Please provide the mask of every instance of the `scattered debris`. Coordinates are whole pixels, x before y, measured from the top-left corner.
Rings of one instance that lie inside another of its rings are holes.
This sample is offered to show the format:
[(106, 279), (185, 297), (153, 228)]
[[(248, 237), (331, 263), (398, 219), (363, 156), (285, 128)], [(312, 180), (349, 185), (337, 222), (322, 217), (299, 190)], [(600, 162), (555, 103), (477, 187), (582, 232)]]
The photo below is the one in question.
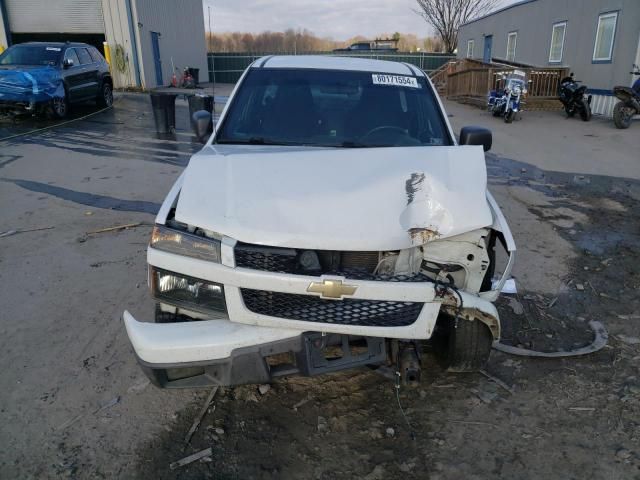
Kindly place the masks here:
[(516, 315), (522, 315), (524, 312), (524, 308), (521, 302), (517, 300), (517, 299), (513, 297), (509, 297), (509, 305), (510, 307)]
[(506, 384), (505, 382), (498, 378), (490, 374), (484, 370), (479, 370), (479, 373), (486, 377), (511, 394), (514, 394), (514, 389), (513, 387)]
[(302, 406), (310, 401), (312, 398), (311, 396), (307, 396), (307, 397), (301, 400), (294, 405), (293, 405), (292, 409), (295, 411)]
[(203, 418), (207, 412), (212, 401), (219, 387), (215, 385), (206, 399), (204, 404), (199, 413), (195, 419), (185, 438), (185, 443), (188, 444), (201, 422)]
[(631, 345), (636, 345), (640, 344), (640, 337), (636, 337), (628, 336), (623, 334), (619, 334), (615, 336), (618, 340), (626, 344)]
[(120, 403), (121, 398), (120, 396), (116, 396), (101, 406), (96, 410), (92, 413), (96, 414), (102, 411), (110, 408)]
[(326, 430), (327, 428), (327, 422), (326, 418), (322, 417), (323, 416), (318, 416), (317, 419), (317, 428), (318, 432), (321, 432)]
[(31, 232), (47, 230), (53, 229), (56, 227), (51, 226), (49, 227), (33, 228), (29, 229), (25, 229), (9, 230), (2, 233), (0, 233), (0, 238), (5, 237), (11, 236), (17, 234)]
[(585, 289), (583, 284), (577, 283), (576, 282), (575, 288), (576, 286), (576, 290), (580, 291), (584, 291), (584, 289)]
[(385, 432), (388, 437), (394, 437), (395, 435), (395, 431), (392, 427), (388, 427)]
[(135, 223), (120, 225), (109, 227), (87, 232), (87, 235), (89, 235), (109, 232), (122, 230), (126, 229), (133, 228), (140, 226), (148, 226), (151, 224), (146, 224), (139, 222)]
[(201, 459), (212, 456), (212, 448), (210, 447), (194, 454), (190, 455), (170, 464), (169, 467), (172, 471), (176, 469), (194, 462)]
[(607, 344), (608, 338), (608, 333), (602, 324), (597, 321), (590, 321), (589, 325), (594, 333), (594, 339), (592, 343), (587, 346), (568, 351), (544, 352), (530, 350), (503, 344), (499, 342), (494, 342), (493, 348), (502, 352), (514, 355), (532, 357), (557, 358), (570, 357), (583, 355), (593, 353), (600, 350)]
[(593, 407), (569, 407), (569, 410), (572, 411), (594, 411), (597, 409)]
[(261, 384), (263, 385), (259, 385), (258, 390), (261, 395), (265, 395), (271, 388), (269, 384)]
[(218, 435), (223, 435), (225, 434), (225, 430), (224, 429), (220, 427), (216, 427), (214, 430), (214, 432)]

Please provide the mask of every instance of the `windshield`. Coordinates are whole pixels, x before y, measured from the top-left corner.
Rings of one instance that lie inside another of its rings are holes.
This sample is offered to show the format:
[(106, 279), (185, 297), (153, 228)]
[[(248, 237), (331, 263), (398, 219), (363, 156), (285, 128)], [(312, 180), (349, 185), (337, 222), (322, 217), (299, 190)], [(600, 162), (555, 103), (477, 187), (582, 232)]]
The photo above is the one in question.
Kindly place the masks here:
[(57, 65), (61, 52), (61, 48), (41, 45), (17, 45), (11, 47), (0, 55), (0, 65), (34, 65), (53, 66)]
[(451, 145), (451, 142), (440, 109), (433, 94), (424, 77), (403, 76), (353, 71), (335, 71), (304, 69), (250, 69), (230, 106), (216, 139), (216, 143), (234, 143), (344, 147), (361, 147)]

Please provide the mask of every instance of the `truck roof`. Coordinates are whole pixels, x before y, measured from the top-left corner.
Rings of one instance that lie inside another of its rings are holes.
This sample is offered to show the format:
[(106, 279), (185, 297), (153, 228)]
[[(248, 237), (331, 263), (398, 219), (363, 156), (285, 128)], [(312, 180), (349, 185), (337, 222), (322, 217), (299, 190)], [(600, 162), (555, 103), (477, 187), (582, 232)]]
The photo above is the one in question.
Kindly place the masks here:
[(394, 74), (401, 75), (424, 76), (424, 74), (419, 68), (407, 63), (360, 58), (356, 58), (349, 56), (325, 55), (279, 55), (277, 56), (267, 56), (259, 58), (252, 64), (252, 68), (310, 69), (333, 70), (361, 71), (368, 72)]

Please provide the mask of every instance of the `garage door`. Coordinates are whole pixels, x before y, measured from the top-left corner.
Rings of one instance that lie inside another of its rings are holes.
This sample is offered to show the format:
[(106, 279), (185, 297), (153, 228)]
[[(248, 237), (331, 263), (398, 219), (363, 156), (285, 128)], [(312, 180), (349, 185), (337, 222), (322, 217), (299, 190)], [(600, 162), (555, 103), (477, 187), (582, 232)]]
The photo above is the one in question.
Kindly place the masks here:
[(9, 20), (10, 29), (11, 33), (76, 33), (80, 34), (91, 33), (104, 33), (105, 29), (102, 10), (102, 0), (4, 0)]

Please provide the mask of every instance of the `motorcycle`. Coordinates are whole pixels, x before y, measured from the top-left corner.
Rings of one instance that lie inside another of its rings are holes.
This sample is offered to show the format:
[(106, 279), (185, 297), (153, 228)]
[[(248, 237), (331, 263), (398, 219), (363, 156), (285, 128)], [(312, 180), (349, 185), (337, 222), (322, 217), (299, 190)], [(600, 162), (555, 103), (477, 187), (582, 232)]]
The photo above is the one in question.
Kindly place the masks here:
[[(613, 90), (614, 94), (620, 101), (614, 106), (613, 118), (615, 126), (620, 129), (625, 129), (629, 128), (634, 116), (640, 113), (640, 78), (638, 78), (631, 88), (623, 86), (616, 86)], [(633, 75), (640, 75), (640, 67), (634, 65), (634, 71), (629, 73)]]
[(526, 73), (517, 69), (507, 75), (503, 75), (504, 87), (500, 89), (493, 90), (489, 93), (487, 106), (489, 111), (496, 117), (503, 115), (505, 123), (512, 123), (516, 115), (521, 109), (521, 101), (523, 97), (527, 93), (526, 84)]
[(574, 79), (574, 75), (572, 72), (569, 77), (565, 77), (560, 81), (559, 90), (559, 99), (563, 105), (568, 117), (573, 117), (577, 111), (584, 122), (591, 120), (592, 115), (591, 106), (592, 95), (586, 96), (587, 85), (580, 85), (580, 81)]

